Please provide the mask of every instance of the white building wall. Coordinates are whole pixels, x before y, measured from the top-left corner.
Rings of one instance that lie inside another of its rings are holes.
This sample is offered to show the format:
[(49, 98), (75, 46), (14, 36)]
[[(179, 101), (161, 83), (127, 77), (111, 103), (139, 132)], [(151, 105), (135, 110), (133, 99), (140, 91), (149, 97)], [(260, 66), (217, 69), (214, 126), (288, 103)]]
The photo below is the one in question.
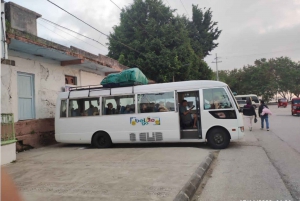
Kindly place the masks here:
[(55, 114), (55, 107), (57, 95), (65, 86), (65, 75), (77, 76), (78, 85), (98, 85), (104, 77), (104, 74), (99, 75), (92, 73), (81, 71), (78, 67), (70, 66), (61, 66), (60, 62), (14, 51), (9, 51), (9, 60), (15, 60), (16, 66), (2, 65), (1, 70), (2, 70), (1, 79), (1, 100), (2, 102), (1, 107), (2, 113), (14, 113), (15, 121), (18, 121), (18, 105), (17, 82), (17, 73), (20, 72), (34, 74), (35, 98), (35, 113), (36, 119), (45, 118), (54, 118)]
[(4, 165), (12, 162), (16, 160), (16, 143), (11, 143), (13, 144), (2, 145), (1, 148), (1, 165)]
[(100, 82), (104, 79), (105, 75), (104, 73), (98, 74), (93, 73), (84, 71), (80, 71), (81, 75), (81, 84), (82, 86), (93, 85), (100, 85)]

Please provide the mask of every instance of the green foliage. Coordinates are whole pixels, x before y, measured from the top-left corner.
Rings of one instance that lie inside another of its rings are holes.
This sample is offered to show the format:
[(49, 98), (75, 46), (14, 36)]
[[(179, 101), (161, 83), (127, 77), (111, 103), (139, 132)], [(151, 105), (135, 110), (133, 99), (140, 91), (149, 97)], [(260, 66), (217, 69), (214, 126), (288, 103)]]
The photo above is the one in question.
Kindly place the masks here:
[[(134, 0), (133, 4), (123, 9), (120, 15), (120, 25), (113, 27), (113, 33), (110, 33), (109, 42), (109, 51), (108, 56), (117, 60), (122, 64), (131, 67), (139, 67), (149, 79), (155, 80), (157, 82), (168, 82), (173, 80), (178, 81), (194, 79), (211, 79), (212, 71), (204, 61), (203, 58), (219, 44), (213, 43), (219, 36), (221, 32), (215, 27), (217, 23), (211, 21), (212, 15), (211, 10), (203, 11), (193, 4), (193, 21), (190, 21), (184, 17), (178, 16), (174, 16), (174, 10), (164, 5), (161, 0)], [(126, 44), (132, 48), (126, 47), (122, 44)]]
[[(300, 96), (300, 63), (293, 62), (290, 58), (286, 57), (278, 57), (280, 58), (271, 59), (267, 60), (263, 59), (256, 60), (253, 65), (246, 66), (241, 69), (236, 69), (229, 71), (219, 71), (219, 79), (229, 85), (231, 89), (239, 94), (256, 94), (261, 97), (265, 100), (270, 100), (278, 92), (280, 96), (286, 98), (290, 98), (289, 94), (293, 94), (298, 97)], [(214, 73), (213, 77), (216, 78), (216, 73)]]

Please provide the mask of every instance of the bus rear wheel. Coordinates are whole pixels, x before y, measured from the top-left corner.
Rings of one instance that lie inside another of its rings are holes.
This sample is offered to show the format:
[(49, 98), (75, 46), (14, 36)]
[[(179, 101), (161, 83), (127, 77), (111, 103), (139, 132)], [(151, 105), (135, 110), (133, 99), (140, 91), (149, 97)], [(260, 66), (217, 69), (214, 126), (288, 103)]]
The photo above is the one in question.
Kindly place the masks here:
[(107, 133), (103, 132), (99, 132), (95, 133), (92, 139), (92, 143), (93, 147), (100, 148), (108, 148), (112, 146), (112, 142), (110, 137)]
[(228, 147), (230, 140), (228, 133), (223, 129), (221, 128), (214, 128), (209, 131), (207, 139), (208, 143), (209, 144), (211, 148), (216, 149), (223, 149)]

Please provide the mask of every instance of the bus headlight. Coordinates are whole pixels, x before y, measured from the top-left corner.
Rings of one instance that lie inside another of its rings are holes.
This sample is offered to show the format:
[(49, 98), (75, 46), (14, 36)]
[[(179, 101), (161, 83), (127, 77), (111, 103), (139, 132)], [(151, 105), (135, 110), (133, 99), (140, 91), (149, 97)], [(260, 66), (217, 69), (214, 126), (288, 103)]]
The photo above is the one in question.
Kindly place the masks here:
[(296, 109), (296, 106), (293, 106), (293, 109)]
[(244, 126), (240, 127), (239, 127), (242, 133), (243, 131), (244, 133)]

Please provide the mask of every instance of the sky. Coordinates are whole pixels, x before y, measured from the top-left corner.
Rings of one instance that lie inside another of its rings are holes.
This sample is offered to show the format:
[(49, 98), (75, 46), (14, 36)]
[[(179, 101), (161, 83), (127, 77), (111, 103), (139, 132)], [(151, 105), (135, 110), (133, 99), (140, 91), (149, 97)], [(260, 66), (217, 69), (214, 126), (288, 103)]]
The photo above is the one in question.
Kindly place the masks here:
[[(256, 59), (265, 58), (272, 58), (286, 56), (297, 62), (300, 61), (300, 0), (223, 0), (162, 0), (165, 4), (175, 10), (178, 15), (185, 15), (190, 18), (192, 15), (192, 4), (197, 5), (201, 8), (206, 9), (211, 8), (213, 17), (213, 21), (218, 22), (218, 27), (223, 31), (217, 41), (215, 41), (220, 44), (204, 59), (215, 72), (217, 64), (213, 63), (216, 53), (219, 57), (218, 70), (230, 70), (253, 64)], [(112, 31), (112, 27), (120, 24), (120, 9), (109, 0), (91, 0), (87, 1), (77, 0), (50, 0), (107, 35)], [(13, 2), (41, 14), (43, 18), (51, 21), (99, 41), (103, 44), (108, 42), (107, 37), (94, 30), (70, 15), (51, 4), (46, 0), (13, 0)], [(105, 55), (109, 52), (107, 48), (93, 41), (69, 32), (39, 18), (38, 21), (38, 36), (66, 46), (74, 46), (92, 53)], [(112, 0), (121, 8), (133, 4), (133, 0)]]

